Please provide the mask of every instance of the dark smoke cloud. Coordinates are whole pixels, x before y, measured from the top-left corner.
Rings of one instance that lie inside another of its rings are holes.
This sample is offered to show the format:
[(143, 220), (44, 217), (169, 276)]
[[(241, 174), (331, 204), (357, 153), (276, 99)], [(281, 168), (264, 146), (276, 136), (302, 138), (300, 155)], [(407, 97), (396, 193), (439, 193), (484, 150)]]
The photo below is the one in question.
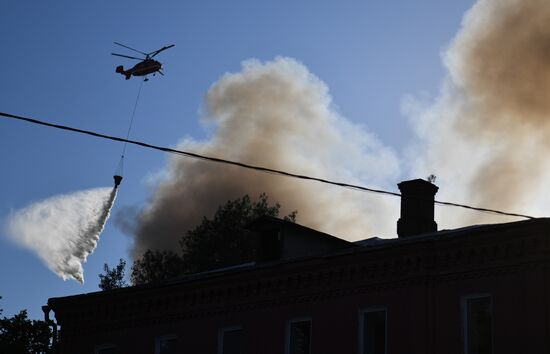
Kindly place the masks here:
[(472, 108), (478, 114), (465, 117), (460, 123), (476, 133), (481, 131), (468, 126), (483, 127), (483, 131), (496, 131), (516, 136), (514, 129), (548, 129), (550, 122), (548, 115), (550, 109), (550, 2), (543, 0), (485, 0), (478, 3), (465, 18), (463, 30), (456, 39), (448, 55), (448, 61), (451, 72), (457, 86), (468, 94)]
[(491, 141), (495, 146), (492, 158), (485, 162), (472, 181), (472, 190), (481, 191), (477, 200), (485, 205), (493, 204), (505, 208), (515, 207), (516, 198), (525, 194), (538, 183), (544, 162), (540, 156), (548, 152), (546, 142), (550, 136), (550, 3), (544, 0), (498, 1), (479, 2), (466, 19), (463, 33), (457, 39), (449, 55), (451, 67), (461, 89), (468, 93), (469, 113), (456, 122), (463, 134), (473, 136), (476, 141)]
[[(418, 149), (422, 162), (415, 170), (437, 174), (446, 186), (440, 191), (451, 190), (450, 198), (497, 209), (542, 212), (533, 208), (541, 198), (536, 193), (542, 180), (547, 174), (547, 156), (550, 137), (550, 3), (546, 0), (479, 0), (465, 17), (462, 28), (445, 54), (449, 75), (442, 94), (435, 103), (417, 114), (415, 123), (427, 150)], [(460, 220), (468, 222), (488, 220), (484, 214), (476, 214)]]
[[(211, 87), (206, 97), (204, 123), (214, 131), (207, 141), (184, 140), (178, 148), (213, 156), (305, 174), (378, 186), (389, 180), (394, 181), (398, 172), (398, 162), (393, 151), (381, 145), (376, 138), (362, 127), (352, 124), (334, 111), (326, 85), (308, 71), (306, 67), (292, 59), (278, 58), (271, 62), (263, 63), (253, 60), (245, 62), (241, 72), (225, 75)], [(155, 191), (150, 202), (136, 220), (134, 257), (149, 249), (178, 249), (178, 239), (205, 216), (211, 216), (219, 205), (248, 193), (253, 199), (265, 191), (272, 201), (281, 202), (283, 215), (297, 208), (299, 222), (346, 238), (365, 237), (377, 232), (394, 235), (396, 211), (388, 207), (389, 201), (381, 201), (379, 197), (315, 183), (299, 181), (293, 179), (173, 156), (169, 161), (162, 180)]]
[[(547, 0), (479, 0), (465, 16), (461, 29), (443, 56), (449, 73), (443, 84), (440, 95), (433, 101), (407, 97), (403, 106), (419, 137), (406, 152), (401, 161), (413, 179), (435, 173), (440, 190), (437, 199), (538, 215), (547, 213), (543, 181), (548, 175), (547, 160), (550, 131), (550, 4)], [(391, 150), (385, 147), (369, 132), (338, 115), (333, 108), (327, 87), (301, 64), (291, 59), (280, 58), (268, 63), (246, 61), (241, 72), (224, 76), (208, 91), (204, 121), (214, 131), (207, 141), (184, 140), (178, 148), (293, 172), (391, 189), (399, 175), (399, 161)], [(171, 159), (165, 171), (166, 178), (160, 182), (148, 205), (137, 217), (134, 257), (148, 248), (178, 248), (176, 241), (204, 215), (212, 215), (218, 205), (247, 193), (254, 197), (263, 191), (284, 206), (283, 214), (298, 208), (300, 223), (349, 239), (375, 235), (394, 236), (399, 204), (387, 199), (345, 190), (176, 157)], [(505, 218), (454, 209), (436, 209), (439, 227), (456, 227), (478, 222), (504, 222)]]

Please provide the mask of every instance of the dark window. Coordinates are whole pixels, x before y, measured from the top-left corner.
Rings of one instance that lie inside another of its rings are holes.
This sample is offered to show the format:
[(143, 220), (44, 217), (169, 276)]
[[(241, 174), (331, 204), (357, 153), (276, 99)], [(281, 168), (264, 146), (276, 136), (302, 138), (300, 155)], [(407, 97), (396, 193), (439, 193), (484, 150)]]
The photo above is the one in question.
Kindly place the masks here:
[(221, 350), (221, 354), (239, 354), (243, 353), (242, 346), (242, 329), (229, 329), (223, 331), (221, 340), (222, 340)]
[(372, 311), (368, 311), (362, 312), (362, 319), (361, 317), (362, 324), (360, 327), (362, 331), (361, 336), (361, 341), (362, 345), (361, 354), (386, 354), (386, 310), (374, 310)]
[(288, 345), (288, 354), (310, 354), (311, 326), (311, 320), (303, 320), (301, 321), (296, 321), (290, 322)]
[(158, 354), (175, 354), (176, 352), (177, 337), (171, 335), (170, 336), (166, 336), (158, 337), (156, 341), (156, 349), (155, 353)]
[(493, 354), (492, 310), (491, 296), (482, 296), (484, 297), (468, 298), (465, 302), (465, 354)]

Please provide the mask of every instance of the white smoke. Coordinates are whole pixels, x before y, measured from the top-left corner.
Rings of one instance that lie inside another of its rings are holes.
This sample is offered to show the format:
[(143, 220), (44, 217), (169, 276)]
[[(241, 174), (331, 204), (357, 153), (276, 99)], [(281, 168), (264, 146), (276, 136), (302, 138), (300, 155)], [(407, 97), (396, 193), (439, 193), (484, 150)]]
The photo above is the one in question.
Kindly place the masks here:
[(8, 233), (15, 242), (35, 252), (51, 270), (65, 280), (74, 279), (83, 284), (84, 277), (82, 264), (95, 249), (101, 233), (108, 218), (117, 193), (117, 188), (97, 188), (64, 195), (56, 196), (30, 205), (20, 210), (11, 213), (7, 223)]

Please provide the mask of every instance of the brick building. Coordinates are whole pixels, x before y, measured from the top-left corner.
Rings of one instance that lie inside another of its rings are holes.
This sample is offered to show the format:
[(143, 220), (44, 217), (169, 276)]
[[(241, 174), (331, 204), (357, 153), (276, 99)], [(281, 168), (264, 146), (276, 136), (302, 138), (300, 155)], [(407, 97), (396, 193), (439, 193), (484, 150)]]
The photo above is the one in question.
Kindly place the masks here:
[(472, 226), (458, 229), (438, 231), (433, 216), (433, 202), (437, 187), (423, 180), (401, 182), (402, 202), (401, 217), (398, 223), (398, 239), (373, 238), (353, 243), (295, 224), (272, 218), (263, 218), (251, 225), (263, 250), (255, 262), (188, 276), (157, 284), (50, 299), (48, 305), (60, 326), (60, 352), (76, 354), (138, 353), (273, 354), (321, 354), (464, 353), (469, 354), (550, 352), (550, 302), (549, 283), (550, 219), (545, 218), (500, 224)]

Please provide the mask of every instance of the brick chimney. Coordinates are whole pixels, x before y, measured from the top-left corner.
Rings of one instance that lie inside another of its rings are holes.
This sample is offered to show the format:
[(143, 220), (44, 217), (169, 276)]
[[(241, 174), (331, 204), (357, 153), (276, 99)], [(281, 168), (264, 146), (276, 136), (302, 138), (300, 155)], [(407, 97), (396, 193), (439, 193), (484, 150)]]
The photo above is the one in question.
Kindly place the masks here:
[(437, 231), (437, 225), (434, 219), (434, 198), (439, 188), (431, 183), (422, 179), (413, 179), (415, 180), (404, 181), (398, 184), (401, 194), (401, 216), (397, 223), (397, 233), (399, 238), (417, 235)]

